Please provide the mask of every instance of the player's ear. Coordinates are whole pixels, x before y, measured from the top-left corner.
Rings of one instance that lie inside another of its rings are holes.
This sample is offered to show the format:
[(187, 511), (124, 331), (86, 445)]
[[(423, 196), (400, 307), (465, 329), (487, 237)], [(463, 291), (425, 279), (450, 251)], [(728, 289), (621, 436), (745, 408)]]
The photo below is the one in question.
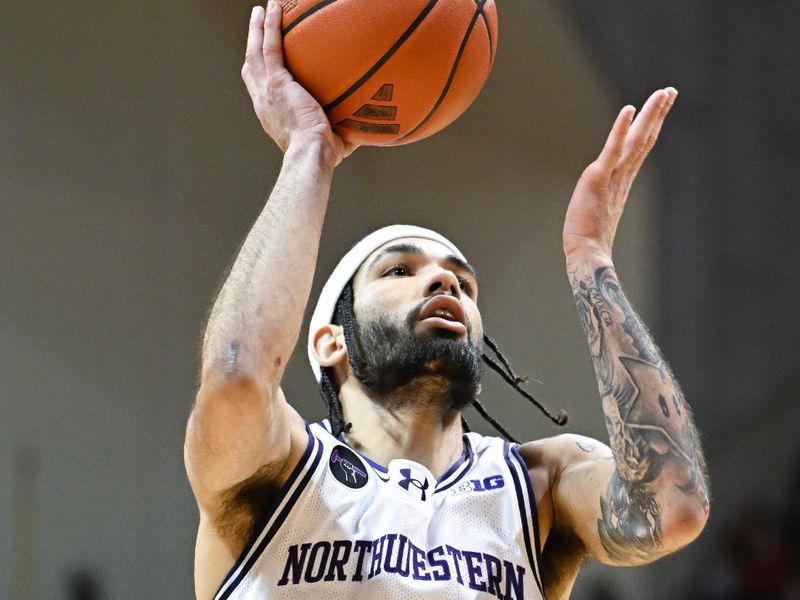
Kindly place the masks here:
[(321, 366), (326, 367), (334, 367), (342, 363), (347, 363), (347, 350), (344, 338), (343, 330), (340, 326), (332, 324), (328, 324), (319, 328), (315, 333), (313, 339), (313, 350), (315, 357)]

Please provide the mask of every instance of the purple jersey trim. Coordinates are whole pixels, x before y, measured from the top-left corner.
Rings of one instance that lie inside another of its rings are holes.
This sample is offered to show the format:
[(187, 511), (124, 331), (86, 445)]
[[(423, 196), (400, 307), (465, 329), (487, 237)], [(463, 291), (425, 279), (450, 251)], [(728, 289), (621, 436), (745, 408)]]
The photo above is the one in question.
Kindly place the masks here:
[[(464, 443), (464, 452), (459, 460), (455, 463), (438, 479), (436, 488), (433, 494), (436, 494), (447, 490), (460, 481), (471, 469), (474, 462), (474, 452), (470, 441), (466, 433), (463, 437)], [(457, 473), (458, 469), (463, 465), (465, 465), (463, 469)], [(452, 477), (450, 481), (447, 480)]]
[[(523, 536), (526, 550), (535, 581), (544, 598), (543, 586), (539, 578), (538, 566), (541, 560), (538, 531), (538, 516), (536, 508), (535, 499), (527, 472), (527, 467), (517, 451), (516, 447), (512, 447), (508, 442), (504, 442), (504, 452), (515, 489), (522, 525)], [(530, 503), (530, 514), (528, 514), (525, 498), (526, 492)], [(523, 483), (517, 469), (521, 469), (525, 474), (525, 482)], [(532, 529), (534, 533), (534, 543), (532, 543), (530, 532)]]
[[(218, 600), (225, 600), (229, 597), (249, 571), (282, 525), (295, 503), (306, 487), (318, 465), (322, 454), (323, 446), (306, 425), (309, 441), (300, 460), (270, 506), (265, 515), (260, 521), (260, 527), (253, 530), (261, 532), (249, 542), (223, 581), (214, 598)], [(310, 466), (307, 470), (298, 486), (286, 501), (286, 495), (289, 491), (308, 463), (313, 452), (313, 458)], [(269, 523), (282, 503), (284, 505), (266, 533), (264, 529)]]

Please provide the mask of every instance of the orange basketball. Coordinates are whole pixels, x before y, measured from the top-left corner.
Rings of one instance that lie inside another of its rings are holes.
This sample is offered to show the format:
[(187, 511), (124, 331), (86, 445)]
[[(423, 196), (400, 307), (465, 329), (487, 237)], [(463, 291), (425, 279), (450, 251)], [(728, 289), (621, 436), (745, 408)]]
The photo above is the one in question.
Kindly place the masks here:
[(279, 0), (283, 10), (283, 40), (286, 65), (295, 77), (322, 105), (337, 133), (345, 139), (360, 145), (391, 146), (417, 141), (442, 129), (463, 113), (479, 93), (492, 67), (497, 45), (497, 14), (494, 0)]

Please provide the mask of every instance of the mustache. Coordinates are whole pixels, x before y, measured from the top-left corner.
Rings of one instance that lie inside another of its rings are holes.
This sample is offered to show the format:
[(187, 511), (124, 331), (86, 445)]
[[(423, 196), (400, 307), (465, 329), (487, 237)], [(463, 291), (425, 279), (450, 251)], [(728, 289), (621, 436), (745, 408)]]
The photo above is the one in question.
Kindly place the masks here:
[(409, 312), (405, 320), (406, 327), (410, 332), (413, 331), (414, 325), (418, 319), (420, 313), (424, 305), (427, 301), (427, 299), (421, 302), (414, 308)]

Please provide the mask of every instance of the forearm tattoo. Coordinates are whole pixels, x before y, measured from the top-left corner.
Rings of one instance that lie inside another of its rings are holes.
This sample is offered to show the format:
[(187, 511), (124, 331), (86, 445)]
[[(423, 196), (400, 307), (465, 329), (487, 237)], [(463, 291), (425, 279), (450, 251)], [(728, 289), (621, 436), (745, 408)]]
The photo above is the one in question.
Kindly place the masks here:
[[(704, 459), (691, 414), (678, 385), (649, 334), (625, 297), (612, 267), (601, 267), (590, 274), (573, 272), (571, 278), (578, 314), (588, 339), (616, 467), (605, 495), (600, 499), (601, 516), (597, 524), (600, 539), (610, 559), (621, 564), (653, 560), (663, 553), (659, 492), (672, 484), (685, 496), (696, 497), (708, 512), (708, 498)], [(663, 476), (665, 469), (669, 469), (670, 481)]]

